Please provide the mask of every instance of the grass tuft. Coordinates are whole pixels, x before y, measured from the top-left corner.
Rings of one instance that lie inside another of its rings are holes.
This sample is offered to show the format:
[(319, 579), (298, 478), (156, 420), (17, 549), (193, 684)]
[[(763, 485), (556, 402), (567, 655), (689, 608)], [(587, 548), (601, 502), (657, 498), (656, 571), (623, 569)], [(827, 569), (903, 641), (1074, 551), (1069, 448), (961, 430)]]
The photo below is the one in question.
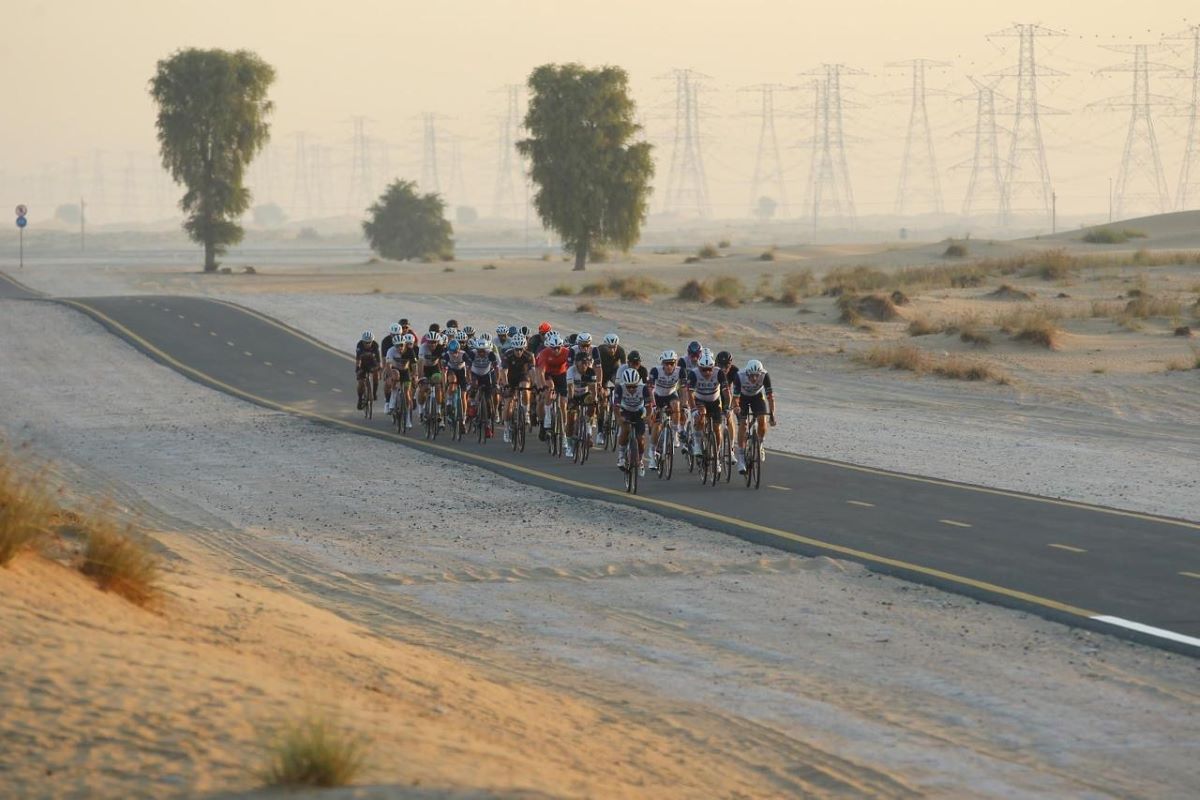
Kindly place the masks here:
[(945, 328), (942, 324), (933, 322), (926, 315), (917, 315), (910, 320), (907, 330), (909, 336), (916, 337), (935, 334), (943, 332)]
[(717, 247), (710, 243), (706, 243), (697, 251), (696, 256), (700, 259), (711, 259), (719, 257), (720, 253)]
[(695, 279), (691, 279), (682, 285), (677, 292), (676, 297), (681, 300), (704, 303), (711, 301), (712, 297), (712, 293), (707, 284)]
[(758, 260), (766, 262), (776, 261), (776, 257), (775, 252), (771, 250), (768, 250), (763, 252), (758, 256)]
[(285, 728), (270, 746), (268, 762), (262, 772), (262, 779), (270, 786), (295, 787), (299, 786), (334, 787), (347, 785), (362, 771), (366, 756), (366, 742), (362, 738), (337, 729), (326, 718), (310, 716)]
[(739, 278), (729, 275), (719, 275), (710, 280), (709, 287), (713, 298), (713, 304), (723, 308), (731, 308), (738, 307), (746, 293), (745, 287)]
[(140, 606), (146, 606), (159, 597), (159, 558), (150, 550), (146, 541), (132, 531), (131, 527), (122, 525), (106, 515), (97, 514), (80, 521), (78, 528), (84, 537), (83, 559), (79, 570), (93, 579), (102, 590), (111, 591)]
[(845, 295), (838, 298), (837, 305), (841, 312), (841, 321), (858, 325), (862, 320), (883, 321), (892, 321), (901, 316), (891, 297), (883, 294), (872, 294), (867, 296)]
[(922, 374), (931, 374), (954, 380), (979, 381), (990, 380), (1004, 385), (1011, 381), (1006, 375), (985, 362), (957, 355), (937, 359), (910, 344), (877, 345), (855, 356), (855, 360), (872, 367), (897, 369)]
[(1120, 229), (1105, 227), (1087, 229), (1081, 240), (1087, 243), (1100, 244), (1119, 244), (1124, 243), (1133, 238), (1146, 238), (1146, 233), (1135, 229)]
[(954, 242), (949, 244), (943, 254), (944, 257), (949, 258), (964, 258), (968, 256), (969, 252), (967, 247), (964, 243)]
[(1145, 319), (1153, 317), (1167, 317), (1172, 318), (1180, 316), (1183, 311), (1183, 304), (1177, 300), (1166, 298), (1159, 298), (1144, 293), (1140, 293), (1127, 303), (1124, 310), (1126, 315), (1139, 319)]
[(559, 284), (552, 288), (549, 294), (553, 297), (570, 296), (574, 294), (574, 290), (570, 285), (564, 284)]
[(52, 495), (43, 487), (43, 477), (41, 473), (29, 474), (19, 468), (8, 453), (0, 452), (0, 566), (6, 565), (20, 552), (35, 545), (49, 533), (56, 510)]
[(585, 313), (594, 314), (597, 310), (597, 306), (593, 303), (589, 301), (578, 303), (575, 309), (575, 313)]

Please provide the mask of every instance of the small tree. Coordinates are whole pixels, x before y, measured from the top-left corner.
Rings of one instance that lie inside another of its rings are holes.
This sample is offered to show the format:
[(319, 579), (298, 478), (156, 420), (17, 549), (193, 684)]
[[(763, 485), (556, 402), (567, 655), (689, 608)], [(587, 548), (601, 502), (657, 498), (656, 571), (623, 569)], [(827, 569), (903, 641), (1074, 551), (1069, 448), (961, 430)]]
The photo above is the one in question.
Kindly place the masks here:
[(205, 272), (217, 270), (216, 256), (242, 239), (243, 229), (235, 222), (249, 207), (251, 194), (243, 184), (244, 169), (269, 140), (268, 117), (274, 106), (265, 96), (275, 77), (275, 70), (250, 51), (184, 49), (158, 62), (155, 76), (150, 80), (150, 94), (158, 105), (157, 130), (163, 164), (174, 180), (187, 188), (179, 206), (188, 216), (182, 225), (192, 239), (205, 247)]
[(380, 198), (368, 210), (370, 217), (361, 224), (373, 251), (386, 258), (396, 260), (419, 258), (453, 258), (453, 227), (444, 217), (445, 204), (439, 195), (432, 193), (419, 195), (414, 182), (398, 180), (391, 184)]
[(527, 81), (532, 94), (524, 122), (530, 136), (516, 144), (520, 152), (531, 160), (531, 178), (538, 188), (532, 200), (543, 223), (562, 237), (564, 249), (574, 253), (575, 270), (584, 270), (591, 249), (609, 244), (625, 251), (637, 241), (646, 215), (651, 178), (654, 172), (650, 143), (630, 142), (641, 128), (634, 120), (635, 105), (628, 92), (628, 73), (614, 66), (590, 70), (578, 64), (548, 65), (536, 68)]

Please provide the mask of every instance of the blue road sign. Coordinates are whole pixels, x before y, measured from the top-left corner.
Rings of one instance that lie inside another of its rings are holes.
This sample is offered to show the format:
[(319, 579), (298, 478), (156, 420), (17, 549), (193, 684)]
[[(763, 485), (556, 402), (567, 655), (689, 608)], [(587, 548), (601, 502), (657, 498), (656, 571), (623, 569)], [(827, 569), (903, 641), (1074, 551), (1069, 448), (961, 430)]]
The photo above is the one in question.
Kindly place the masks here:
[(27, 223), (27, 218), (23, 216), (18, 216), (16, 219), (16, 223), (18, 228), (22, 228), (26, 227)]

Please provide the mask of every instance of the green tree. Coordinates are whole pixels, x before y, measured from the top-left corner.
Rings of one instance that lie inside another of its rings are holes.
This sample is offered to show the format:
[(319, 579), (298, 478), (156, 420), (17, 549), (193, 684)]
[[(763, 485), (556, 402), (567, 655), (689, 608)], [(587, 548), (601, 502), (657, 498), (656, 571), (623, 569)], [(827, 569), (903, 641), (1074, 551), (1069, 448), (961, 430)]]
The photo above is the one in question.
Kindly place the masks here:
[(423, 258), (444, 260), (453, 258), (452, 225), (444, 218), (445, 203), (437, 193), (418, 194), (416, 184), (410, 181), (395, 180), (368, 210), (370, 217), (361, 224), (373, 251), (386, 258), (396, 260)]
[(628, 74), (619, 67), (588, 69), (579, 64), (547, 65), (536, 68), (527, 81), (532, 94), (524, 123), (530, 136), (516, 144), (520, 152), (530, 160), (532, 181), (538, 186), (533, 201), (542, 223), (560, 235), (565, 249), (575, 254), (575, 270), (584, 270), (592, 248), (610, 245), (627, 251), (638, 239), (646, 215), (653, 168), (650, 143), (631, 141), (641, 128), (634, 120), (635, 105), (628, 91)]
[(175, 181), (187, 188), (179, 206), (187, 215), (183, 226), (192, 240), (204, 245), (206, 273), (217, 270), (216, 256), (242, 239), (243, 230), (236, 220), (248, 209), (252, 195), (243, 184), (244, 169), (269, 140), (267, 118), (274, 107), (266, 94), (275, 77), (275, 70), (250, 51), (201, 50), (183, 49), (158, 62), (155, 76), (150, 80), (150, 93), (158, 106), (157, 129), (162, 163)]

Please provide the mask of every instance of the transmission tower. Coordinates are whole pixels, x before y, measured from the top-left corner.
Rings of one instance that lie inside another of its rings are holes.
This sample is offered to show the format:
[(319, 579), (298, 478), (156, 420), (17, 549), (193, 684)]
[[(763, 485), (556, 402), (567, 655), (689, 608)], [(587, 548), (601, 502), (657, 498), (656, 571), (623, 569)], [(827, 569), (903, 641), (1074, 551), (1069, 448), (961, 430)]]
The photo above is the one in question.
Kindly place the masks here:
[(994, 213), (998, 223), (1003, 226), (1008, 224), (1007, 194), (1002, 176), (1002, 164), (1000, 158), (998, 130), (996, 122), (995, 88), (970, 77), (976, 89), (976, 123), (974, 129), (974, 153), (968, 186), (962, 209), (963, 215), (967, 217), (986, 209), (990, 213)]
[(131, 152), (127, 152), (126, 166), (123, 172), (122, 181), (122, 199), (121, 204), (122, 216), (125, 221), (134, 221), (140, 217), (137, 200), (135, 155)]
[(1192, 44), (1191, 97), (1187, 114), (1188, 118), (1187, 134), (1176, 199), (1178, 210), (1200, 207), (1200, 25), (1193, 25), (1186, 32), (1167, 38), (1174, 39), (1190, 39)]
[(818, 78), (814, 83), (816, 96), (815, 100), (813, 156), (809, 179), (809, 206), (813, 231), (817, 229), (823, 218), (836, 220), (850, 227), (856, 226), (856, 213), (845, 148), (841, 78), (843, 74), (862, 74), (839, 64), (825, 64), (813, 74)]
[(910, 66), (912, 79), (911, 96), (911, 108), (895, 205), (897, 215), (904, 215), (910, 211), (913, 205), (925, 205), (927, 209), (939, 214), (943, 211), (940, 184), (926, 102), (926, 68), (949, 66), (947, 62), (918, 58), (907, 61), (891, 63), (886, 66)]
[(93, 209), (92, 214), (96, 213), (95, 209), (100, 208), (107, 214), (104, 158), (102, 150), (96, 150), (93, 155), (92, 176), (88, 201), (89, 207)]
[(989, 38), (1019, 38), (1018, 63), (1015, 72), (1001, 72), (996, 77), (1015, 77), (1017, 84), (1016, 99), (1010, 145), (1004, 178), (1005, 206), (1009, 213), (1041, 213), (1049, 219), (1052, 213), (1053, 191), (1047, 163), (1040, 119), (1042, 114), (1063, 113), (1040, 105), (1038, 101), (1038, 82), (1042, 77), (1064, 75), (1062, 72), (1038, 65), (1035, 48), (1037, 37), (1062, 37), (1064, 33), (1033, 24), (1017, 24), (1007, 29), (991, 34)]
[(372, 203), (371, 188), (374, 184), (371, 169), (370, 143), (365, 132), (366, 117), (356, 116), (351, 119), (353, 125), (352, 150), (347, 207), (353, 214), (368, 207)]
[(675, 80), (675, 133), (663, 210), (668, 212), (693, 211), (703, 218), (708, 218), (711, 214), (706, 175), (701, 147), (699, 90), (702, 81), (709, 77), (689, 69), (675, 69), (668, 75)]
[(468, 205), (467, 193), (462, 162), (462, 137), (452, 134), (448, 139), (450, 150), (450, 170), (447, 188), (448, 202), (456, 207)]
[(291, 202), (292, 212), (295, 216), (299, 209), (303, 206), (305, 217), (311, 216), (313, 207), (311, 188), (310, 184), (309, 153), (306, 132), (296, 132), (295, 137), (295, 145), (293, 186)]
[(520, 134), (521, 125), (520, 108), (520, 93), (523, 87), (518, 84), (509, 84), (502, 89), (506, 94), (506, 111), (501, 123), (498, 139), (497, 162), (497, 177), (493, 202), (493, 216), (500, 218), (519, 218), (523, 206), (527, 206), (527, 202), (518, 201), (518, 186), (526, 187), (522, 191), (522, 198), (527, 196), (527, 182), (515, 146)]
[(423, 121), (423, 150), (420, 185), (422, 191), (426, 193), (441, 193), (438, 169), (436, 115), (430, 113), (426, 113), (422, 115)]
[(742, 91), (755, 91), (761, 94), (761, 106), (760, 117), (761, 121), (759, 141), (751, 187), (749, 209), (753, 215), (765, 185), (771, 186), (775, 193), (779, 211), (782, 216), (788, 216), (788, 199), (783, 165), (776, 131), (775, 120), (774, 95), (776, 91), (793, 91), (795, 87), (772, 84), (762, 84), (754, 86), (746, 87)]
[(1156, 104), (1170, 104), (1170, 98), (1150, 94), (1150, 72), (1175, 72), (1174, 67), (1149, 61), (1150, 44), (1106, 46), (1106, 49), (1133, 55), (1133, 61), (1107, 67), (1101, 72), (1128, 72), (1133, 74), (1132, 92), (1127, 99), (1113, 98), (1090, 104), (1094, 107), (1130, 109), (1130, 119), (1122, 160), (1115, 187), (1115, 212), (1118, 218), (1125, 218), (1133, 210), (1161, 213), (1170, 209), (1170, 199), (1151, 114), (1152, 106)]

